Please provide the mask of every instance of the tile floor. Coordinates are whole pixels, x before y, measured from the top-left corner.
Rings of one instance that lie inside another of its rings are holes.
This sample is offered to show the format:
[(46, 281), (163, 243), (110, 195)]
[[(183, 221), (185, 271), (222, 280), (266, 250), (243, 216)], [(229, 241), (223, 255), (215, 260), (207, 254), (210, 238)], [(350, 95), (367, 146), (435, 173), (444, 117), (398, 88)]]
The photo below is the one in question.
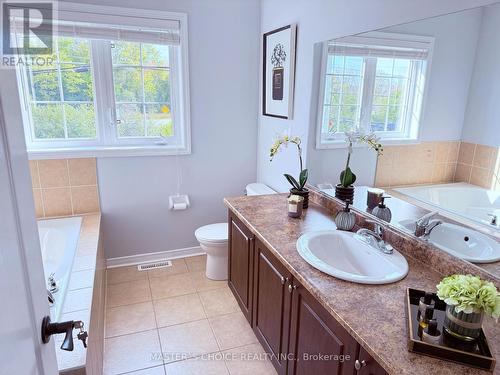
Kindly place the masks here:
[(105, 336), (104, 375), (126, 374), (135, 375), (192, 375), (196, 374), (213, 375), (276, 375), (273, 365), (266, 359), (262, 348), (240, 310), (225, 281), (212, 281), (205, 277), (205, 256), (198, 256), (173, 261), (172, 267), (147, 271), (138, 271), (136, 266), (107, 269), (107, 302)]

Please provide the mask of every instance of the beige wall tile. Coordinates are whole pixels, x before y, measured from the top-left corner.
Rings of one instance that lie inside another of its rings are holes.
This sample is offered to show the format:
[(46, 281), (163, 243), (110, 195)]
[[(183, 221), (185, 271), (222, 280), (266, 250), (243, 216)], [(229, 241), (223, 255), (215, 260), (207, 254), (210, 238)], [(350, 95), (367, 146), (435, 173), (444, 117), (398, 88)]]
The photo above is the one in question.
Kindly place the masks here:
[(39, 188), (40, 186), (40, 182), (38, 168), (38, 164), (36, 160), (30, 160), (29, 163), (30, 173), (32, 181), (32, 187), (35, 188)]
[(476, 145), (471, 143), (463, 142), (462, 141), (460, 147), (459, 151), (458, 162), (462, 164), (472, 165), (473, 162)]
[(74, 214), (79, 214), (90, 213), (99, 211), (99, 200), (98, 195), (97, 186), (81, 186), (77, 187), (71, 187), (71, 191), (73, 207)]
[(432, 182), (434, 183), (438, 183), (447, 182), (447, 164), (445, 163), (435, 163), (433, 166), (432, 178)]
[(42, 199), (42, 194), (41, 189), (33, 189), (33, 195), (35, 208), (36, 218), (40, 218), (44, 217), (44, 213)]
[(448, 161), (448, 156), (450, 152), (451, 144), (451, 142), (436, 142), (435, 149), (435, 162), (440, 163), (444, 163)]
[[(421, 161), (426, 162), (434, 162), (435, 160), (435, 151), (436, 143), (432, 142), (422, 142), (418, 147), (418, 157)], [(415, 157), (415, 155), (412, 156)]]
[(459, 151), (460, 147), (460, 141), (452, 141), (451, 143), (450, 141), (448, 157), (447, 161), (451, 163), (456, 163), (458, 160)]
[(483, 168), (476, 167), (472, 167), (471, 177), (470, 179), (470, 183), (487, 189), (491, 189), (493, 185), (493, 174), (491, 170)]
[(70, 182), (71, 186), (92, 185), (97, 185), (96, 166), (96, 158), (80, 158), (78, 159), (68, 159), (69, 174)]
[(477, 145), (474, 156), (473, 165), (477, 167), (489, 169), (493, 168), (493, 161), (494, 153), (495, 149), (491, 147), (483, 145)]
[(46, 217), (60, 216), (67, 216), (73, 214), (72, 209), (70, 188), (66, 187), (60, 188), (42, 189), (42, 197), (44, 208), (44, 212)]
[(67, 165), (67, 161), (64, 159), (57, 160), (38, 160), (38, 166), (40, 177), (40, 183), (42, 188), (57, 187), (64, 187), (69, 186), (69, 177)]
[(459, 163), (457, 166), (455, 173), (454, 180), (456, 182), (470, 182), (470, 178), (471, 172), (472, 167), (469, 165), (467, 165)]
[(377, 187), (389, 187), (393, 184), (391, 179), (393, 174), (393, 168), (395, 168), (391, 165), (378, 165), (376, 174), (375, 185)]
[(378, 162), (377, 160), (378, 165), (392, 165), (394, 161), (395, 157), (397, 153), (397, 148), (393, 146), (386, 146), (388, 147), (384, 147), (382, 154), (378, 157)]
[(453, 182), (454, 180), (456, 169), (457, 166), (456, 163), (447, 163), (446, 166), (446, 175), (444, 183), (445, 182)]

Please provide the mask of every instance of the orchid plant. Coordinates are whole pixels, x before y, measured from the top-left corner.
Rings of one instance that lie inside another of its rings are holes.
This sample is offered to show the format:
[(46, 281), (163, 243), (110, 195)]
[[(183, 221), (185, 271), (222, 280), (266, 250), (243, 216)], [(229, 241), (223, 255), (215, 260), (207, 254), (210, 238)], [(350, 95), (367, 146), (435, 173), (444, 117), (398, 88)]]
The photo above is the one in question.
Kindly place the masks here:
[(348, 145), (348, 155), (346, 163), (344, 170), (340, 173), (340, 184), (344, 187), (348, 187), (352, 185), (356, 180), (356, 176), (350, 168), (350, 162), (351, 156), (353, 152), (353, 145), (357, 143), (364, 143), (377, 152), (377, 155), (381, 155), (383, 150), (383, 146), (379, 142), (380, 138), (373, 133), (366, 134), (358, 129), (346, 132), (346, 141)]
[(485, 281), (476, 276), (468, 275), (453, 275), (444, 278), (437, 286), (437, 296), (447, 304), (454, 306), (457, 313), (462, 312), (466, 313), (483, 312), (497, 321), (500, 316), (500, 294), (495, 286), (492, 282)]
[(287, 180), (292, 186), (295, 189), (299, 191), (303, 191), (308, 178), (308, 170), (303, 168), (302, 152), (301, 145), (301, 140), (298, 136), (291, 137), (288, 135), (284, 135), (284, 136), (277, 138), (271, 147), (270, 152), (270, 161), (272, 161), (282, 146), (287, 147), (291, 143), (297, 147), (298, 155), (300, 170), (299, 179), (297, 180), (289, 174), (283, 174)]

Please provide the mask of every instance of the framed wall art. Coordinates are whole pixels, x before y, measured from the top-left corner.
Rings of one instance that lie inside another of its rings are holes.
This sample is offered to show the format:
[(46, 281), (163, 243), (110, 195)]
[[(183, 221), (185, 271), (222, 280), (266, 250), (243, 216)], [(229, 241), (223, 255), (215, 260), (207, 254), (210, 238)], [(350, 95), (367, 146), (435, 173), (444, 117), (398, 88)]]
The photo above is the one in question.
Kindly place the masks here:
[(294, 83), (295, 67), (296, 41), (296, 24), (291, 24), (263, 34), (263, 104), (263, 115), (285, 119), (291, 119), (293, 114)]

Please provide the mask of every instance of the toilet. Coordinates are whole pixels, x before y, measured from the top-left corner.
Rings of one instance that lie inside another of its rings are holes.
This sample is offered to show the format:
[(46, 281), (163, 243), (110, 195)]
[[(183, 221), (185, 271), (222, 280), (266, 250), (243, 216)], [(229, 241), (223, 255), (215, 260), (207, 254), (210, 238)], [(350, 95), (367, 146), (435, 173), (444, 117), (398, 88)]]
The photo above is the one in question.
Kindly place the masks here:
[[(226, 280), (228, 276), (228, 223), (216, 223), (203, 226), (199, 228), (195, 231), (195, 236), (203, 250), (207, 253), (206, 275), (209, 279), (216, 280)], [(247, 185), (245, 191), (248, 196), (272, 194), (277, 194), (274, 190), (262, 183), (252, 183)]]

